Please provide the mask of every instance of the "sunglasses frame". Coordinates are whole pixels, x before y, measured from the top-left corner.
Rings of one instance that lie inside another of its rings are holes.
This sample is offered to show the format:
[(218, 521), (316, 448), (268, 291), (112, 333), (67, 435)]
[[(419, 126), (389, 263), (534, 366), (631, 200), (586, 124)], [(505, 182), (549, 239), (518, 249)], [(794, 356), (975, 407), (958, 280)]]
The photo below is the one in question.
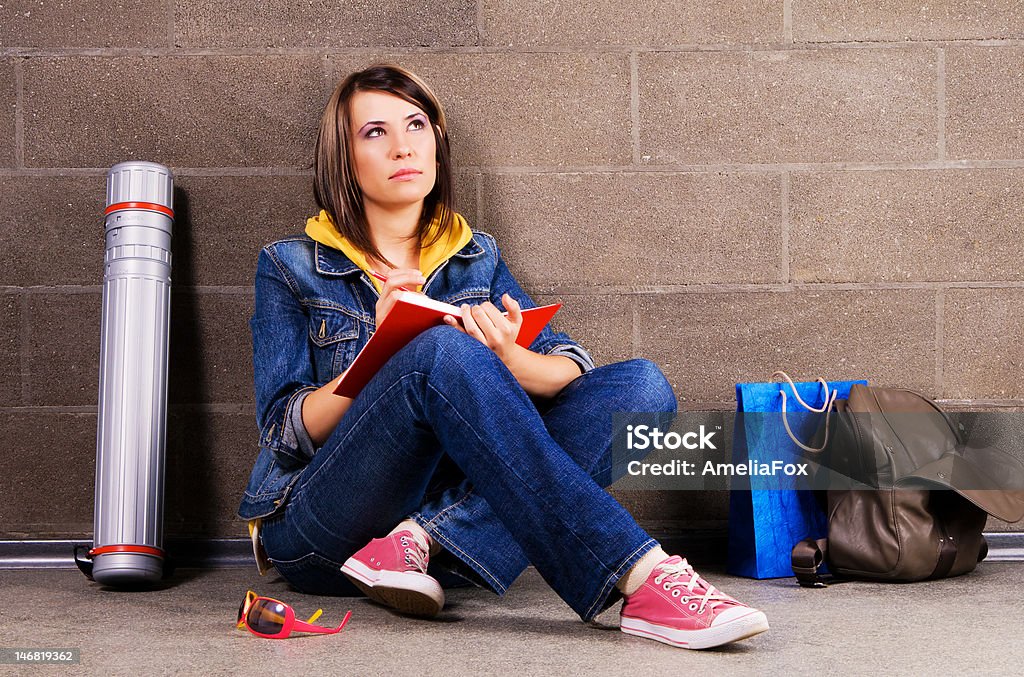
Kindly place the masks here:
[[(339, 626), (335, 628), (324, 627), (313, 625), (312, 621), (321, 615), (323, 609), (319, 609), (306, 621), (298, 620), (292, 607), (288, 604), (274, 598), (258, 595), (253, 591), (249, 589), (241, 607), (236, 627), (240, 629), (244, 628), (254, 635), (268, 639), (284, 639), (288, 637), (294, 632), (306, 632), (320, 634), (336, 634), (342, 630), (351, 617), (351, 611), (347, 611)], [(248, 614), (251, 608), (259, 599), (279, 604), (284, 608), (285, 616), (280, 632), (272, 634), (261, 633), (252, 628), (248, 622)]]

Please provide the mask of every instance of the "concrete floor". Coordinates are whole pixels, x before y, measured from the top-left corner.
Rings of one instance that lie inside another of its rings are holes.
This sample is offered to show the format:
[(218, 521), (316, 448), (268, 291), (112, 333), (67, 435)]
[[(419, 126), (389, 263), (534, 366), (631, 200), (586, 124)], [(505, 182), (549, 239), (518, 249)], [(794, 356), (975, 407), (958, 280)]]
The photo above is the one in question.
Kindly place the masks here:
[[(960, 578), (906, 585), (847, 583), (820, 590), (801, 589), (790, 580), (749, 581), (706, 570), (707, 577), (725, 591), (766, 611), (772, 628), (769, 632), (724, 648), (702, 652), (681, 650), (618, 632), (618, 606), (608, 610), (592, 624), (583, 624), (530, 568), (503, 599), (473, 587), (449, 590), (447, 607), (435, 621), (401, 617), (362, 598), (313, 597), (294, 592), (272, 572), (261, 579), (253, 568), (180, 569), (166, 588), (147, 592), (113, 592), (87, 580), (76, 570), (10, 570), (1, 572), (0, 648), (80, 647), (82, 665), (74, 666), (0, 666), (0, 674), (234, 674), (298, 676), (325, 674), (354, 675), (466, 675), (512, 673), (517, 675), (754, 674), (1015, 674), (1024, 662), (1024, 608), (1021, 591), (1023, 562), (986, 562), (974, 573)], [(238, 604), (249, 587), (292, 604), (306, 617), (322, 605), (324, 624), (338, 623), (347, 608), (354, 613), (342, 634), (266, 641), (234, 628)]]

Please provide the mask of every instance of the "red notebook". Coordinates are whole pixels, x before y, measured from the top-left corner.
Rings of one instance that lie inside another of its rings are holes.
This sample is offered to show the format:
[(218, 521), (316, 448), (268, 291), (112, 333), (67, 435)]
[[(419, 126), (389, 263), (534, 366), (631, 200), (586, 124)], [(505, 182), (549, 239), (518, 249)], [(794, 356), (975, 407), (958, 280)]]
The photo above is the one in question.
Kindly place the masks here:
[[(444, 324), (443, 318), (446, 314), (461, 318), (461, 310), (456, 306), (434, 300), (422, 294), (410, 292), (397, 292), (397, 301), (388, 314), (355, 359), (334, 390), (335, 395), (355, 397), (383, 365), (397, 352), (420, 333), (431, 327)], [(528, 348), (562, 305), (558, 303), (522, 310), (523, 322), (515, 343)]]

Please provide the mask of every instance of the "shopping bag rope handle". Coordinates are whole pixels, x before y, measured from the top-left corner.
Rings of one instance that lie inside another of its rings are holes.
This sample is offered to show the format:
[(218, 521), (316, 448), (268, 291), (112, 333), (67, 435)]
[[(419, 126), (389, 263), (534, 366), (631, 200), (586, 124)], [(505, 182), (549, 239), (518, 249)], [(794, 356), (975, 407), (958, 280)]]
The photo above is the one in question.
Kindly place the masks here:
[(802, 400), (793, 381), (786, 372), (780, 370), (773, 372), (772, 377), (781, 376), (787, 381), (793, 390), (794, 395), (801, 405), (810, 411), (820, 413), (824, 413), (830, 405), (829, 400), (830, 390), (826, 381), (821, 378), (815, 379), (822, 385), (825, 395), (825, 403), (820, 409), (812, 407)]
[(818, 448), (809, 447), (796, 438), (790, 427), (787, 416), (787, 396), (784, 388), (779, 388), (782, 399), (782, 417), (785, 429), (789, 437), (797, 446), (806, 451), (816, 453), (823, 451), (828, 443), (829, 426), (831, 411), (837, 396), (837, 390), (829, 388), (827, 382), (820, 378), (816, 380), (824, 387), (825, 401), (821, 408), (815, 408), (807, 404), (799, 395), (792, 379), (784, 371), (777, 371), (772, 374), (772, 378), (781, 375), (789, 384), (797, 401), (807, 410), (817, 413), (825, 413), (825, 432), (822, 446)]

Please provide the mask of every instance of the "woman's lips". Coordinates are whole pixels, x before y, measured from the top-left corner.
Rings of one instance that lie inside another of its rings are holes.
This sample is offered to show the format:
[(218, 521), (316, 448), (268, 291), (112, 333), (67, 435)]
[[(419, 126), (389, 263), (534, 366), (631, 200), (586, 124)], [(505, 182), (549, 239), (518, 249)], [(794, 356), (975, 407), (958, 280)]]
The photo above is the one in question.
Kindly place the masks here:
[(408, 181), (416, 178), (420, 176), (423, 172), (415, 171), (408, 171), (404, 172), (397, 173), (390, 178), (390, 180), (399, 181)]

